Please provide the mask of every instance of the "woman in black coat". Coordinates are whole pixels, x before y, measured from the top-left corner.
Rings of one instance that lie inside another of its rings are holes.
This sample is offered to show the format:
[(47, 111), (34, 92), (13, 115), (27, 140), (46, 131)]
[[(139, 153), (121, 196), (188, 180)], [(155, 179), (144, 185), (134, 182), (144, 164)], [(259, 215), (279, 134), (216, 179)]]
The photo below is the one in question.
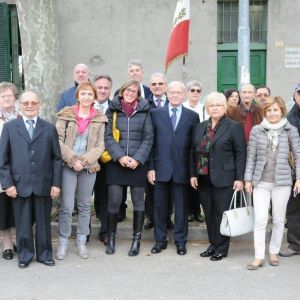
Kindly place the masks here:
[[(107, 111), (108, 121), (105, 134), (105, 140), (106, 148), (109, 152), (113, 160), (108, 163), (106, 170), (106, 182), (108, 185), (108, 243), (106, 249), (107, 254), (115, 254), (115, 238), (119, 208), (122, 202), (123, 186), (130, 186), (133, 205), (134, 209), (133, 224), (133, 239), (131, 248), (128, 254), (130, 256), (135, 256), (139, 254), (140, 242), (144, 218), (144, 193), (147, 180), (147, 162), (152, 145), (153, 140), (152, 125), (149, 113), (149, 106), (147, 101), (140, 97), (140, 86), (137, 80), (129, 80), (119, 89), (119, 95), (114, 98)], [(112, 129), (113, 115), (115, 111), (117, 115), (116, 127), (120, 130), (120, 139), (117, 143), (113, 138)]]
[(243, 189), (243, 180), (245, 168), (246, 156), (246, 146), (244, 133), (240, 125), (236, 122), (226, 117), (227, 102), (225, 97), (222, 93), (213, 92), (207, 96), (206, 105), (206, 109), (210, 117), (210, 119), (199, 124), (195, 130), (191, 150), (191, 184), (193, 188), (198, 189), (199, 196), (205, 215), (210, 245), (207, 250), (200, 254), (201, 257), (210, 257), (210, 260), (217, 261), (227, 256), (229, 245), (229, 238), (220, 234), (220, 226), (224, 210), (228, 211), (234, 188), (238, 191)]

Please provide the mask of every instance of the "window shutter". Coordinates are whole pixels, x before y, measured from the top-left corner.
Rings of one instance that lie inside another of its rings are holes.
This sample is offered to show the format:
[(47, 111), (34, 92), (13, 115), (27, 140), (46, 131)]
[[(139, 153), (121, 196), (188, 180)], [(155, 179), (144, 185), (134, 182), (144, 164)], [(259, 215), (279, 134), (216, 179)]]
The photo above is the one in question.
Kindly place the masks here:
[(6, 3), (0, 3), (0, 82), (5, 81), (11, 81), (10, 74), (10, 53), (9, 28), (9, 13), (8, 4)]

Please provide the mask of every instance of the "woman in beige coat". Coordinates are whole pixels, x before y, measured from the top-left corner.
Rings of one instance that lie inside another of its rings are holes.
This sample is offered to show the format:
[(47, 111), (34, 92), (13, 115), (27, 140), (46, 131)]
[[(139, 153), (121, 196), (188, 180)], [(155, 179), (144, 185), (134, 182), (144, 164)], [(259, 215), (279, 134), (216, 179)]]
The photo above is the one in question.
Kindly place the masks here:
[(67, 250), (68, 240), (71, 234), (72, 212), (74, 208), (74, 199), (76, 198), (77, 202), (78, 214), (77, 235), (76, 242), (78, 249), (80, 258), (88, 258), (88, 253), (86, 247), (86, 238), (90, 233), (89, 225), (90, 219), (90, 203), (96, 176), (96, 172), (100, 170), (98, 160), (104, 150), (104, 131), (107, 118), (104, 114), (94, 109), (93, 104), (96, 97), (96, 91), (93, 85), (89, 82), (83, 82), (77, 87), (75, 95), (78, 101), (76, 105), (62, 109), (57, 115), (58, 119), (56, 125), (58, 133), (62, 156), (64, 163), (62, 181), (62, 188), (61, 205), (59, 215), (58, 233), (59, 235), (59, 245), (56, 257), (58, 259), (64, 259)]

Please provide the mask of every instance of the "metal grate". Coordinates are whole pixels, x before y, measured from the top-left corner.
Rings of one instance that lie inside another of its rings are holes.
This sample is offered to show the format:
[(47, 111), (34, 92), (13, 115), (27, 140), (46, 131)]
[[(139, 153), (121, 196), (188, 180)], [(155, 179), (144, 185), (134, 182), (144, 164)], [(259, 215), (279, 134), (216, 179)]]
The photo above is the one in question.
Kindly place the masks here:
[[(238, 7), (238, 0), (224, 0), (222, 1), (218, 1), (217, 23), (217, 37), (218, 43), (236, 43), (238, 40), (238, 20), (239, 16)], [(261, 43), (266, 43), (267, 39), (267, 0), (253, 1), (249, 0), (249, 4), (250, 42)]]

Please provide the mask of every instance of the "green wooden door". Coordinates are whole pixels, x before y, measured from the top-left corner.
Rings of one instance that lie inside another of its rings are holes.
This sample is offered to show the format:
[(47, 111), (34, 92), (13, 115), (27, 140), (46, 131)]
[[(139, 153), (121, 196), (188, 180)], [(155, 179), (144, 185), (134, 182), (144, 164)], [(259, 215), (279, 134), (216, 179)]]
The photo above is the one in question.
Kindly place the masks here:
[[(238, 51), (218, 51), (217, 80), (217, 87), (218, 91), (222, 92), (227, 89), (232, 88), (237, 88), (238, 84)], [(266, 79), (266, 50), (250, 50), (250, 82), (256, 86), (265, 85)]]
[(0, 82), (5, 81), (9, 81), (11, 80), (10, 75), (10, 42), (9, 37), (10, 39), (9, 32), (9, 13), (8, 4), (6, 3), (0, 3)]

